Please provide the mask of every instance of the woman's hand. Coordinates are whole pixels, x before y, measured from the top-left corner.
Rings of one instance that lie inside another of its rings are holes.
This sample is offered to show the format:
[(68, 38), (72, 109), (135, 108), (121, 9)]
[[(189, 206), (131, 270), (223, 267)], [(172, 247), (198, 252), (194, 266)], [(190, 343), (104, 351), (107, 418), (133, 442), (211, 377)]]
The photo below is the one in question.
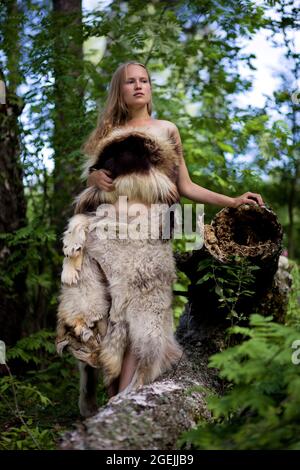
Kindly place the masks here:
[(88, 186), (95, 186), (102, 190), (109, 192), (114, 190), (115, 188), (114, 189), (113, 179), (109, 176), (111, 176), (111, 173), (107, 170), (94, 170), (88, 177), (87, 182)]
[(266, 205), (265, 204), (260, 194), (249, 192), (247, 192), (242, 195), (238, 197), (233, 198), (234, 203), (233, 207), (236, 208), (242, 204), (258, 205), (262, 206)]

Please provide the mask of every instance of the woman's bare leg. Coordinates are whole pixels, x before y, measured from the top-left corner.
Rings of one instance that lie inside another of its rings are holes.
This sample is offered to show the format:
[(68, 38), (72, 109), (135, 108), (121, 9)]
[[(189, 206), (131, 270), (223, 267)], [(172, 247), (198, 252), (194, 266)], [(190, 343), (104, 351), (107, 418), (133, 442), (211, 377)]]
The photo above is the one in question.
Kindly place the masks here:
[(80, 387), (79, 406), (80, 412), (83, 417), (89, 417), (97, 412), (97, 386), (99, 375), (99, 369), (94, 368), (87, 364), (81, 361), (78, 362), (80, 374)]
[(136, 357), (133, 353), (129, 346), (126, 350), (124, 356), (122, 366), (119, 383), (119, 387), (118, 391), (119, 393), (125, 389), (129, 384), (130, 383), (136, 369), (138, 361)]
[(111, 398), (117, 394), (118, 392), (119, 381), (119, 377), (118, 377), (108, 386), (107, 391), (108, 397)]

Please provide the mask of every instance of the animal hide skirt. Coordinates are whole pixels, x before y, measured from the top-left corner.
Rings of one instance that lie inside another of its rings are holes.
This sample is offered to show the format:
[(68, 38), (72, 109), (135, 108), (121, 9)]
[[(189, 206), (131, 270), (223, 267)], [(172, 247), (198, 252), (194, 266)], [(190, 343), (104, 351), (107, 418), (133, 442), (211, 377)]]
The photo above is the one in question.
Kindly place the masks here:
[[(172, 283), (176, 280), (175, 263), (170, 240), (145, 238), (141, 237), (137, 239), (116, 237), (111, 239), (102, 237), (105, 222), (101, 218), (76, 215), (70, 221), (64, 240), (64, 250), (67, 255), (64, 262), (57, 328), (57, 348), (60, 353), (65, 346), (78, 359), (103, 370), (104, 382), (107, 386), (120, 375), (124, 353), (129, 345), (138, 360), (138, 365), (129, 388), (135, 388), (139, 385), (151, 382), (165, 371), (178, 362), (182, 355), (182, 350), (174, 337), (173, 328), (172, 297)], [(113, 222), (114, 227), (119, 232), (122, 224)]]

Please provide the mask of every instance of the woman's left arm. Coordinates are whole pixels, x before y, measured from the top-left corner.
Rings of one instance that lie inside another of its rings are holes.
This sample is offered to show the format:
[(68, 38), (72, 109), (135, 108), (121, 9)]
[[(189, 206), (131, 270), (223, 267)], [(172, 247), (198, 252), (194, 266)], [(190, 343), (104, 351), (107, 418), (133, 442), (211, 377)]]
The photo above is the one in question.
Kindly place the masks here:
[[(214, 192), (200, 186), (192, 182), (187, 169), (182, 150), (181, 151), (181, 156), (177, 184), (178, 190), (180, 195), (196, 202), (213, 204), (224, 207), (237, 207), (242, 204), (255, 204), (264, 205), (262, 198), (258, 193), (247, 192), (240, 196), (236, 197), (231, 197)], [(182, 145), (179, 132), (176, 126), (173, 124), (171, 132), (173, 137), (176, 141), (178, 148), (182, 149)]]

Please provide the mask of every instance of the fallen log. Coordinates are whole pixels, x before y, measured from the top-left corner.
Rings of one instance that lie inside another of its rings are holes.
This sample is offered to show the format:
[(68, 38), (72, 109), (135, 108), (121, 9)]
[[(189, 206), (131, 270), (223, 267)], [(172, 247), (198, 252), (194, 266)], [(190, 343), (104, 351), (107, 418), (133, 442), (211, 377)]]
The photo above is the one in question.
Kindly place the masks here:
[[(234, 307), (238, 310), (244, 308), (250, 314), (256, 306), (263, 315), (268, 309), (268, 301), (276, 306), (277, 318), (282, 321), (291, 281), (286, 260), (281, 258), (281, 263), (278, 270), (278, 262), (281, 250), (282, 230), (275, 214), (270, 210), (256, 206), (241, 206), (237, 209), (224, 209), (217, 214), (211, 225), (205, 227), (205, 239), (203, 248), (195, 252), (176, 256), (178, 268), (187, 274), (191, 281), (188, 293), (188, 302), (176, 333), (177, 338), (184, 348), (184, 354), (175, 370), (170, 371), (152, 384), (141, 387), (125, 396), (119, 396), (103, 408), (94, 416), (77, 425), (77, 429), (64, 435), (60, 449), (87, 449), (110, 450), (156, 449), (163, 450), (178, 449), (178, 439), (182, 432), (192, 427), (200, 420), (210, 420), (211, 416), (207, 408), (205, 396), (209, 392), (222, 393), (226, 385), (219, 378), (216, 370), (208, 367), (209, 356), (226, 348), (225, 333), (226, 327), (230, 324), (224, 306), (219, 313), (218, 296), (213, 287), (213, 277), (208, 277), (206, 282), (198, 283), (199, 279), (209, 272), (212, 260), (220, 266), (239, 262), (240, 258), (247, 259), (251, 265), (258, 265), (253, 281), (255, 287), (254, 300), (249, 303), (249, 297), (241, 298)], [(200, 263), (206, 267), (199, 270)], [(271, 293), (275, 288), (276, 294)]]
[(142, 387), (124, 397), (116, 397), (112, 402), (101, 408), (96, 415), (77, 425), (77, 430), (65, 434), (60, 448), (66, 450), (113, 450), (178, 449), (177, 441), (182, 432), (189, 429), (195, 425), (199, 419), (210, 420), (210, 414), (207, 409), (205, 399), (206, 391), (190, 391), (195, 387), (203, 387), (207, 390), (222, 392), (222, 382), (218, 379), (216, 371), (207, 367), (208, 358), (212, 353), (220, 350), (220, 343), (223, 335), (220, 331), (219, 338), (214, 333), (214, 339), (208, 349), (207, 344), (194, 341), (187, 345), (183, 356), (178, 366), (153, 383)]

